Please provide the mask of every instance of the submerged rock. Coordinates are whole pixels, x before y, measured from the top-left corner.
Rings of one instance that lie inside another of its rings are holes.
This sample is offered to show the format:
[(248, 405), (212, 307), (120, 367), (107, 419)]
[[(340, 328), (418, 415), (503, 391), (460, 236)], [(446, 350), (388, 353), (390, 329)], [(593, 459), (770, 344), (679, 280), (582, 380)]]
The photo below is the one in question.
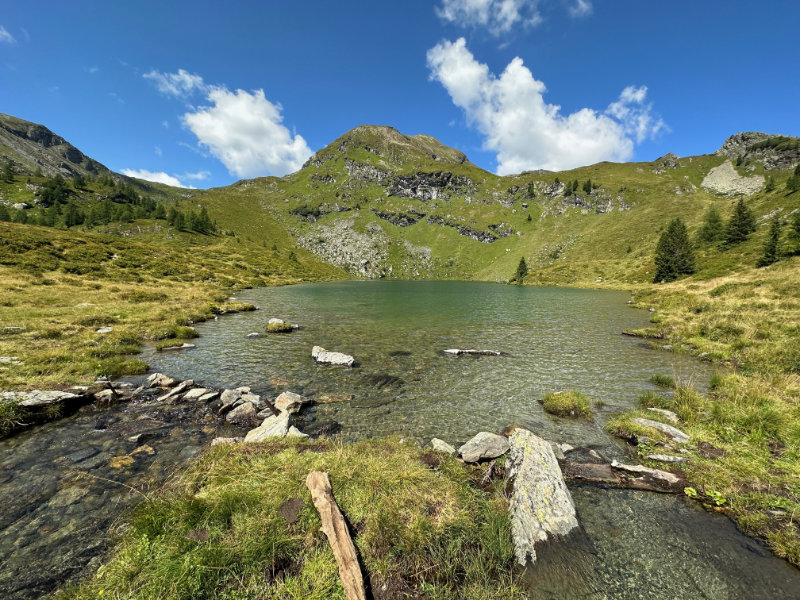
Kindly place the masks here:
[(312, 357), (316, 362), (337, 365), (352, 367), (354, 362), (354, 357), (343, 353), (328, 351), (319, 346), (314, 346), (312, 349)]
[(464, 461), (470, 463), (476, 463), (481, 460), (497, 458), (509, 451), (509, 440), (503, 436), (487, 432), (480, 432), (457, 450)]
[(510, 436), (510, 453), (506, 464), (507, 480), (513, 485), (510, 506), (512, 538), (518, 563), (524, 567), (529, 556), (532, 562), (536, 562), (536, 545), (564, 537), (577, 528), (578, 523), (574, 504), (550, 444), (529, 431), (520, 429)]
[(672, 426), (653, 420), (641, 418), (633, 418), (632, 421), (642, 426), (650, 427), (659, 431), (667, 436), (677, 443), (683, 444), (689, 441), (689, 435), (682, 431)]
[(462, 355), (492, 356), (502, 356), (502, 352), (490, 350), (472, 349), (447, 349), (443, 351), (446, 354), (457, 356)]

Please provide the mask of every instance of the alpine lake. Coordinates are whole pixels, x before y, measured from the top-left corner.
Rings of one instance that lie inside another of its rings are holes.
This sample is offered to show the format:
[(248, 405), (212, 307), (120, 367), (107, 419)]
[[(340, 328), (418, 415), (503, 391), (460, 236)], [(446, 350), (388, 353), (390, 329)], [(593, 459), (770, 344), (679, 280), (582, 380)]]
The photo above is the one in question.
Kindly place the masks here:
[[(399, 436), (422, 446), (436, 436), (457, 447), (480, 431), (500, 432), (508, 425), (520, 425), (548, 440), (595, 451), (608, 461), (626, 459), (623, 446), (602, 430), (610, 414), (634, 408), (641, 392), (657, 389), (649, 379), (660, 373), (705, 389), (713, 367), (686, 354), (655, 350), (621, 332), (647, 326), (649, 313), (628, 307), (625, 292), (513, 286), (470, 282), (351, 281), (244, 290), (237, 299), (254, 303), (260, 310), (226, 316), (197, 326), (196, 348), (177, 352), (144, 351), (142, 358), (156, 371), (219, 389), (246, 386), (270, 400), (286, 389), (319, 401), (299, 416), (300, 430), (338, 435), (346, 442), (366, 437)], [(53, 590), (61, 581), (86, 575), (98, 566), (111, 533), (124, 522), (125, 512), (175, 474), (216, 435), (237, 435), (229, 426), (184, 412), (169, 418), (147, 406), (125, 404), (106, 409), (86, 407), (73, 416), (0, 441), (0, 481), (5, 497), (0, 512), (0, 595), (5, 598), (39, 597)], [(713, 599), (800, 598), (800, 571), (772, 554), (758, 541), (741, 534), (731, 521), (681, 496), (570, 483), (583, 533), (581, 541), (550, 548), (528, 573), (532, 598), (616, 598), (667, 599), (693, 597)], [(593, 399), (593, 419), (567, 419), (545, 414), (539, 401), (547, 391), (576, 390)], [(110, 458), (132, 450), (130, 424), (147, 418), (156, 423), (150, 445), (155, 452), (123, 471), (109, 465)], [(316, 345), (355, 356), (354, 369), (315, 364), (310, 351)], [(270, 316), (301, 326), (291, 333), (264, 334)], [(491, 350), (500, 356), (451, 356), (442, 351), (453, 348)]]

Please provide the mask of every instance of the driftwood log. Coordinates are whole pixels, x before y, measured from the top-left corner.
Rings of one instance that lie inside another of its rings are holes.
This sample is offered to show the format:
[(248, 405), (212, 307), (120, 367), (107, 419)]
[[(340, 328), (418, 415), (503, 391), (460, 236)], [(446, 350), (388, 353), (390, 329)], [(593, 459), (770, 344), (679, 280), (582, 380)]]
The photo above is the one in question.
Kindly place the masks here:
[(328, 538), (338, 564), (340, 577), (347, 600), (367, 600), (363, 578), (355, 548), (340, 510), (332, 494), (332, 490), (328, 474), (323, 472), (313, 471), (307, 475), (306, 484), (311, 493), (313, 503), (319, 514), (322, 522), (321, 530)]

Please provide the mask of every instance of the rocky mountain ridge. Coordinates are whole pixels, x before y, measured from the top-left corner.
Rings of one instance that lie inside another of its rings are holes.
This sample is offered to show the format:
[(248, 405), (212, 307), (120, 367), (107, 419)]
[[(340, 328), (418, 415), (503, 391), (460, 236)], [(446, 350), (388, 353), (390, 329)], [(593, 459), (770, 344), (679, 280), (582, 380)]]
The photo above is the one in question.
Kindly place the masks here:
[(0, 113), (0, 155), (6, 161), (10, 161), (15, 170), (20, 173), (32, 174), (38, 171), (47, 176), (59, 175), (68, 178), (78, 175), (89, 175), (112, 174), (110, 170), (102, 164), (84, 154), (74, 146), (44, 126), (8, 115)]
[(800, 164), (800, 137), (788, 136), (758, 132), (741, 132), (729, 137), (715, 153), (726, 157), (738, 163), (747, 162), (761, 162), (765, 170), (780, 170), (793, 168)]

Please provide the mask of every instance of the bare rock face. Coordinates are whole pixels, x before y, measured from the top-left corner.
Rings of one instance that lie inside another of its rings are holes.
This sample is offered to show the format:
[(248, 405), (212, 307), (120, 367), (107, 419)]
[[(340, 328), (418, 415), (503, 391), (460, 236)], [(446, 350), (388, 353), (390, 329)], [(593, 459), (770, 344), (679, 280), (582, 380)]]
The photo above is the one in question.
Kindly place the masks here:
[(732, 163), (729, 160), (719, 166), (711, 169), (703, 180), (701, 186), (706, 189), (717, 194), (729, 196), (746, 195), (751, 195), (757, 193), (764, 187), (765, 181), (764, 176), (756, 175), (745, 177), (739, 175), (734, 168)]
[(574, 504), (564, 481), (561, 471), (550, 444), (527, 430), (517, 429), (509, 439), (510, 451), (506, 465), (507, 479), (512, 484), (512, 495), (510, 505), (512, 536), (517, 562), (524, 567), (529, 556), (532, 562), (536, 561), (536, 544), (555, 540), (566, 536), (579, 527)]
[(800, 163), (800, 138), (796, 137), (770, 134), (759, 132), (742, 132), (729, 137), (715, 154), (724, 156), (732, 160), (741, 159), (751, 161), (761, 162), (766, 170), (783, 169), (793, 168)]

